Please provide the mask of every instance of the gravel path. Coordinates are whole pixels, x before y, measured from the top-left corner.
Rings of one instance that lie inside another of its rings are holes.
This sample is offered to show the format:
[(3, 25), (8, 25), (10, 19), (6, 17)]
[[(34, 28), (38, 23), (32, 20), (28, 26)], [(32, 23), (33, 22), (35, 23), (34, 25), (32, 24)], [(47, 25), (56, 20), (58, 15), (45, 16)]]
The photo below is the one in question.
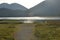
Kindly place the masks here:
[(33, 33), (34, 25), (32, 24), (21, 24), (17, 26), (17, 27), (21, 29), (17, 31), (15, 35), (16, 40), (31, 40), (33, 38), (33, 34), (31, 33)]

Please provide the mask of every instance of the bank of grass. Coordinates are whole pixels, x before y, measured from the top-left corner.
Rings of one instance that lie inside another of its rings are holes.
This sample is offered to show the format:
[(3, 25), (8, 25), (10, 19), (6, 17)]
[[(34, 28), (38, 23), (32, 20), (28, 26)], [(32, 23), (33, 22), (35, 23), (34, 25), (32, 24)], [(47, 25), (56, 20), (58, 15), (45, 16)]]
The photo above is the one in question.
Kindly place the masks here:
[[(36, 38), (36, 40), (60, 40), (60, 23), (53, 21), (52, 22), (52, 23), (49, 22), (37, 23), (36, 22), (34, 34)], [(53, 24), (53, 22), (54, 22), (54, 23)]]
[(0, 40), (15, 40), (14, 37), (14, 33), (16, 30), (16, 24), (0, 24)]

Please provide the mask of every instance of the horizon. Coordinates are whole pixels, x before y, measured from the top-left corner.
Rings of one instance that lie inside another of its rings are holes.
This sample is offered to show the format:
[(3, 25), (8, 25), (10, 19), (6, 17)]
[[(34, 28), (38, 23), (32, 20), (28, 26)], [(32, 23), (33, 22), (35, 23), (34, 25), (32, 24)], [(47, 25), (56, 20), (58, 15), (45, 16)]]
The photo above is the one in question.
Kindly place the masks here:
[(5, 20), (3, 19), (10, 20), (60, 20), (60, 17), (0, 17), (0, 20)]

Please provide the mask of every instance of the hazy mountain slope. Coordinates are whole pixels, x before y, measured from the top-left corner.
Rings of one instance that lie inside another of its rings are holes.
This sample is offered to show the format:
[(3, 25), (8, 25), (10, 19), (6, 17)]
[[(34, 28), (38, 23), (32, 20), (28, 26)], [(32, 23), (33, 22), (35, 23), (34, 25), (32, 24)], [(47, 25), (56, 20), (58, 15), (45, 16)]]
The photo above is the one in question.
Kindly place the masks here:
[(27, 10), (28, 9), (23, 6), (19, 4), (15, 3), (10, 4), (6, 3), (2, 3), (1, 5), (0, 3), (0, 17), (23, 17), (27, 16), (27, 13), (26, 12)]
[(19, 4), (15, 3), (10, 4), (6, 3), (2, 3), (1, 5), (0, 3), (0, 8), (5, 8), (15, 10), (25, 10), (28, 9), (23, 6)]
[[(47, 16), (45, 17), (50, 16), (60, 16), (60, 5), (59, 2), (54, 2), (56, 3), (52, 2), (51, 4), (50, 0), (48, 2), (47, 0), (43, 2), (30, 9), (28, 11), (29, 15), (32, 16)], [(57, 5), (58, 3), (59, 5)], [(54, 1), (55, 0), (53, 0), (53, 1)]]
[(13, 10), (4, 8), (0, 8), (0, 17), (23, 17), (27, 16), (26, 11), (20, 10)]

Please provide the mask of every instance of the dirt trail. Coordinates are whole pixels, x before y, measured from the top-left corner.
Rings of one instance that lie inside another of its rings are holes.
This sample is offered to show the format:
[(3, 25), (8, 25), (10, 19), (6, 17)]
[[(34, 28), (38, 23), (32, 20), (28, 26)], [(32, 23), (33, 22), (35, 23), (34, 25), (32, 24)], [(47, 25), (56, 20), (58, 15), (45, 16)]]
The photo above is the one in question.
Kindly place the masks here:
[(17, 31), (15, 35), (16, 40), (31, 40), (33, 37), (33, 33), (34, 25), (32, 24), (21, 24), (17, 26), (20, 30)]

